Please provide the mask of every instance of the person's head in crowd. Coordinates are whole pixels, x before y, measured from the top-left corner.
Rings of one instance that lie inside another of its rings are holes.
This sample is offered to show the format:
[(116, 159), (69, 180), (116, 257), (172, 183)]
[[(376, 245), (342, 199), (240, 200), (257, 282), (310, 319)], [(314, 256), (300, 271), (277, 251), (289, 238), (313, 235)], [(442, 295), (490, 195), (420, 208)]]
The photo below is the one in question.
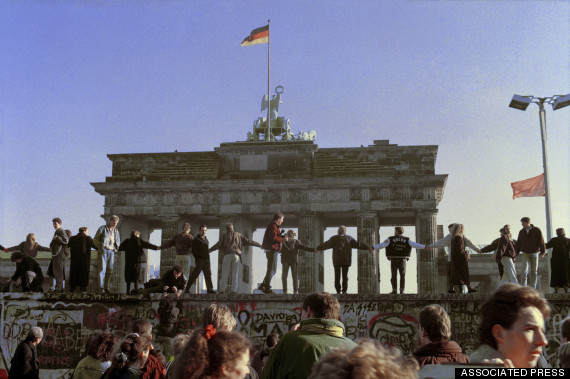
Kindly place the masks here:
[(115, 215), (113, 215), (109, 217), (109, 227), (111, 228), (115, 228), (119, 222), (119, 217)]
[(448, 229), (449, 233), (451, 233), (453, 228), (455, 224), (456, 223), (453, 223), (448, 225)]
[(88, 227), (80, 227), (78, 230), (79, 234), (89, 235), (88, 234)]
[(511, 236), (511, 229), (510, 225), (506, 224), (502, 229), (502, 232), (510, 238)]
[(419, 364), (411, 357), (405, 358), (400, 350), (396, 348), (386, 348), (377, 341), (362, 341), (356, 348), (349, 349), (342, 345), (340, 347), (332, 349), (321, 357), (313, 366), (311, 374), (307, 379), (349, 379), (353, 378), (364, 379), (389, 379), (393, 378), (406, 379), (418, 378)]
[(302, 315), (302, 319), (316, 318), (327, 319), (339, 319), (340, 315), (340, 305), (336, 297), (326, 292), (315, 292), (305, 297), (302, 307), (303, 311)]
[(556, 235), (560, 237), (565, 237), (565, 232), (564, 228), (557, 228), (556, 231)]
[(279, 339), (279, 338), (278, 334), (274, 333), (270, 333), (269, 336), (268, 334), (264, 343), (264, 347), (270, 349), (274, 347), (277, 343)]
[(464, 230), (464, 225), (462, 224), (454, 224), (452, 228), (451, 233), (452, 237), (459, 236), (463, 236)]
[(106, 332), (102, 332), (91, 339), (88, 347), (87, 348), (87, 354), (93, 358), (103, 362), (107, 362), (111, 360), (111, 353), (115, 345), (117, 339), (115, 335), (111, 333)]
[(34, 233), (29, 233), (26, 237), (26, 241), (28, 241), (32, 243), (36, 242), (35, 235)]
[(71, 230), (66, 229), (65, 232), (68, 238), (69, 238), (73, 235), (71, 231)]
[(530, 218), (528, 217), (524, 217), (520, 219), (522, 227), (526, 229), (530, 227), (531, 223), (530, 222)]
[(176, 264), (173, 266), (173, 270), (174, 276), (175, 278), (179, 278), (182, 274), (183, 273), (183, 269), (181, 265), (180, 264)]
[(131, 233), (131, 237), (136, 238), (140, 238), (140, 231), (137, 230), (133, 230)]
[(340, 235), (345, 235), (346, 233), (346, 226), (342, 225), (338, 227), (337, 234)]
[(395, 227), (394, 231), (394, 235), (396, 236), (401, 235), (403, 235), (404, 231), (404, 228), (402, 226), (399, 226)]
[(281, 225), (283, 223), (284, 219), (284, 215), (282, 212), (278, 211), (276, 212), (275, 212), (273, 216), (273, 220), (277, 225)]
[(509, 359), (516, 368), (530, 368), (535, 366), (544, 347), (548, 342), (544, 333), (544, 320), (550, 315), (550, 307), (542, 295), (532, 288), (515, 284), (508, 283), (503, 285), (483, 304), (481, 309), (482, 317), (479, 327), (479, 343), (488, 345), (497, 350), (504, 359)]
[(249, 365), (248, 367), (250, 344), (246, 337), (240, 333), (223, 330), (218, 330), (209, 324), (206, 328), (199, 328), (195, 330), (180, 356), (179, 355), (180, 364), (177, 363), (174, 369), (174, 377), (178, 378), (191, 379), (207, 378), (214, 379), (231, 379), (242, 378), (250, 372)]
[(233, 223), (229, 222), (226, 225), (226, 231), (228, 232), (232, 232), (234, 231), (234, 227)]
[(58, 217), (56, 217), (52, 219), (52, 224), (55, 230), (60, 228), (62, 224), (62, 220)]
[(43, 337), (43, 331), (41, 327), (32, 327), (29, 331), (26, 338), (26, 341), (29, 341), (35, 345), (37, 345), (42, 341)]
[(420, 311), (419, 318), (419, 335), (420, 345), (423, 346), (432, 343), (440, 343), (449, 341), (451, 334), (451, 323), (447, 312), (440, 306), (436, 304), (432, 304), (425, 307)]
[(562, 321), (560, 325), (561, 335), (560, 342), (561, 344), (565, 343), (570, 342), (570, 317), (568, 317)]
[(12, 253), (10, 258), (12, 262), (19, 263), (21, 263), (22, 262), (24, 257), (23, 253), (19, 252), (16, 252)]
[(172, 345), (172, 355), (176, 357), (176, 356), (180, 355), (189, 341), (191, 336), (190, 334), (182, 333), (177, 335), (173, 338)]
[(217, 303), (211, 303), (204, 311), (201, 318), (200, 325), (203, 329), (208, 325), (213, 325), (216, 330), (225, 330), (230, 331), (234, 329), (237, 323), (230, 309), (226, 305)]
[(139, 319), (134, 322), (132, 332), (137, 334), (146, 336), (150, 339), (152, 339), (152, 324), (147, 320), (143, 319)]
[(190, 233), (191, 229), (191, 224), (189, 223), (184, 223), (182, 229), (183, 227), (183, 233), (186, 234)]
[(135, 333), (128, 335), (120, 345), (118, 352), (112, 358), (111, 366), (104, 373), (103, 378), (119, 378), (130, 369), (141, 370), (144, 366), (149, 354), (150, 346), (150, 339), (146, 336)]

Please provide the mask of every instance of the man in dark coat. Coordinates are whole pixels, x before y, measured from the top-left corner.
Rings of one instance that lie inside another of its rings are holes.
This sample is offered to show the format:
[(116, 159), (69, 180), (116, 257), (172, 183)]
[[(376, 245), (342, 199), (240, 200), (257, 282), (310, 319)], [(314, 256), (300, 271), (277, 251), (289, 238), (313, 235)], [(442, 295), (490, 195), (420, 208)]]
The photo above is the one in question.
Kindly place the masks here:
[(88, 234), (88, 227), (80, 227), (77, 235), (70, 237), (68, 245), (70, 249), (70, 292), (74, 293), (76, 287), (80, 287), (80, 291), (85, 292), (89, 283), (91, 259), (91, 249), (97, 250), (92, 238)]
[(421, 347), (414, 352), (414, 356), (422, 368), (425, 364), (439, 364), (447, 362), (469, 363), (469, 357), (463, 354), (460, 346), (455, 342), (449, 340), (451, 333), (451, 325), (449, 317), (445, 310), (439, 305), (433, 304), (425, 307), (420, 311), (419, 320), (420, 328), (418, 334)]
[(175, 293), (179, 296), (183, 291), (187, 282), (187, 280), (183, 273), (183, 268), (181, 265), (175, 264), (172, 269), (166, 271), (158, 281), (160, 282), (155, 285), (147, 287), (147, 285), (145, 282), (145, 293), (157, 293), (161, 292), (168, 293)]
[(558, 228), (556, 231), (557, 236), (553, 238), (546, 244), (546, 248), (552, 248), (551, 269), (551, 281), (550, 286), (554, 288), (554, 292), (557, 293), (559, 287), (564, 288), (564, 292), (567, 293), (570, 282), (570, 261), (569, 257), (570, 249), (570, 239), (566, 238), (565, 231), (563, 228)]
[(10, 278), (9, 283), (16, 286), (22, 286), (24, 292), (42, 292), (43, 274), (40, 266), (34, 259), (19, 252), (16, 252), (11, 255), (11, 261), (16, 263), (16, 270), (13, 276)]
[(209, 251), (209, 242), (206, 236), (207, 229), (207, 225), (201, 225), (199, 233), (193, 240), (192, 252), (196, 261), (196, 265), (190, 274), (185, 292), (189, 293), (191, 287), (195, 282), (201, 272), (203, 272), (208, 294), (217, 293), (213, 288)]
[(52, 253), (53, 275), (55, 282), (54, 291), (63, 291), (63, 282), (65, 278), (65, 270), (66, 250), (69, 240), (69, 238), (66, 232), (62, 227), (62, 223), (61, 219), (56, 217), (52, 220), (53, 226), (55, 230), (53, 238), (50, 244), (50, 246)]
[(39, 327), (32, 327), (30, 330), (26, 339), (18, 344), (17, 348), (11, 361), (11, 365), (8, 379), (39, 379), (39, 361), (37, 353), (37, 346), (41, 341), (43, 337), (43, 330)]
[(282, 212), (277, 212), (273, 215), (273, 219), (266, 229), (263, 240), (262, 247), (265, 250), (267, 259), (267, 267), (266, 274), (262, 283), (259, 287), (261, 291), (268, 294), (273, 293), (270, 283), (277, 269), (277, 264), (278, 254), (281, 249), (281, 245), (284, 239), (283, 237), (283, 233), (279, 228), (284, 220), (284, 216)]
[[(348, 287), (348, 271), (352, 261), (352, 248), (373, 251), (368, 245), (359, 242), (351, 236), (346, 235), (346, 227), (341, 225), (338, 229), (338, 234), (332, 237), (324, 243), (316, 247), (316, 251), (320, 251), (332, 248), (333, 252), (332, 256), (335, 275), (335, 287), (337, 294), (341, 293), (346, 294)], [(341, 281), (340, 283), (341, 272), (343, 280), (341, 288)]]
[(131, 283), (134, 284), (133, 288), (138, 291), (138, 280), (139, 282), (141, 264), (146, 263), (147, 259), (143, 249), (149, 249), (158, 250), (157, 246), (141, 239), (139, 230), (133, 230), (129, 239), (123, 241), (119, 247), (118, 251), (125, 251), (124, 279), (126, 283), (127, 293), (130, 293), (131, 289)]

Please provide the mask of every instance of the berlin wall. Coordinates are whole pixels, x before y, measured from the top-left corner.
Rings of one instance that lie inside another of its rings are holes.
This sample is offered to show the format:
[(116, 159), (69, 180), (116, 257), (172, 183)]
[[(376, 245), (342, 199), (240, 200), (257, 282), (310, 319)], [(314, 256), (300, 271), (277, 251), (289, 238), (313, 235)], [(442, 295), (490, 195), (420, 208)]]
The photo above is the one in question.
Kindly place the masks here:
[[(122, 337), (129, 333), (135, 320), (146, 319), (153, 323), (153, 344), (160, 349), (163, 339), (157, 333), (159, 321), (158, 312), (160, 294), (133, 296), (117, 294), (39, 294), (35, 295), (0, 293), (0, 312), (2, 368), (7, 368), (18, 343), (23, 340), (31, 327), (40, 325), (44, 330), (44, 338), (38, 349), (42, 378), (70, 378), (75, 366), (84, 354), (86, 341), (90, 335), (103, 331), (113, 332)], [(446, 308), (452, 323), (452, 339), (458, 342), (469, 355), (477, 346), (477, 330), (480, 319), (480, 307), (484, 299), (484, 295), (409, 295), (344, 295), (339, 298), (341, 306), (341, 321), (345, 324), (347, 337), (356, 341), (362, 338), (373, 338), (389, 346), (398, 346), (408, 355), (417, 348), (418, 315), (421, 308), (428, 304), (437, 303)], [(176, 326), (178, 333), (194, 328), (199, 322), (203, 309), (213, 301), (227, 304), (233, 312), (237, 322), (236, 330), (245, 333), (254, 344), (261, 343), (269, 333), (284, 334), (300, 321), (303, 296), (237, 294), (233, 295), (191, 295), (180, 300), (177, 304), (181, 310)], [(562, 295), (548, 295), (553, 312), (545, 325), (548, 341), (547, 360), (557, 366), (557, 352), (560, 340), (560, 323), (570, 312), (570, 300)]]

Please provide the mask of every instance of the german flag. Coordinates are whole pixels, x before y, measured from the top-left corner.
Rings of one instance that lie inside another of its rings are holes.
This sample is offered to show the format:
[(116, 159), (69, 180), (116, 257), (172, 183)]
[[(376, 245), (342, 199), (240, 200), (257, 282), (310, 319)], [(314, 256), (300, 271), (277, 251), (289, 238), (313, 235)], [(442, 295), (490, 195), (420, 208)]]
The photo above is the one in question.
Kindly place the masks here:
[(245, 38), (241, 44), (241, 46), (249, 46), (257, 44), (268, 43), (269, 39), (269, 25), (268, 25), (255, 29), (250, 33), (250, 35)]

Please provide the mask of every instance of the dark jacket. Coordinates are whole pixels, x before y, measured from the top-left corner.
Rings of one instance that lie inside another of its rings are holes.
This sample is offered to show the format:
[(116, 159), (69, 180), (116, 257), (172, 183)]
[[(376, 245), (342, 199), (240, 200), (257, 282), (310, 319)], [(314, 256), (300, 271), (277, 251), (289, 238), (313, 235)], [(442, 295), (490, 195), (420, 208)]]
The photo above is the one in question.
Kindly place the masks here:
[(39, 378), (39, 361), (36, 347), (30, 340), (26, 340), (19, 343), (11, 361), (11, 366), (8, 378), (11, 379), (35, 379)]
[(72, 287), (79, 286), (84, 288), (88, 286), (91, 260), (91, 249), (98, 250), (92, 238), (83, 233), (79, 233), (76, 235), (71, 237), (68, 244), (70, 251), (70, 284)]
[(521, 252), (526, 253), (535, 253), (540, 251), (541, 254), (544, 254), (546, 249), (544, 239), (542, 233), (540, 229), (531, 224), (531, 230), (527, 233), (526, 229), (523, 228), (519, 233), (516, 244), (516, 252), (519, 253)]
[(198, 234), (193, 240), (192, 249), (192, 253), (196, 259), (203, 260), (209, 260), (210, 258), (209, 252), (212, 250), (209, 247), (209, 241), (205, 235), (203, 240)]
[(178, 291), (183, 291), (185, 287), (187, 282), (187, 278), (182, 273), (177, 279), (174, 275), (174, 269), (169, 269), (171, 270), (166, 271), (161, 278), (162, 286), (168, 286), (169, 288), (168, 292), (174, 292), (170, 289), (175, 286)]
[(69, 242), (69, 238), (63, 228), (60, 228), (55, 231), (54, 236), (50, 244), (51, 251), (53, 256), (57, 256), (60, 254), (65, 254), (65, 249)]
[(130, 238), (122, 242), (119, 247), (118, 251), (125, 251), (125, 265), (133, 265), (137, 263), (147, 263), (147, 258), (143, 249), (149, 249), (158, 250), (157, 246), (141, 239), (142, 238), (131, 236)]
[(278, 225), (274, 220), (267, 227), (264, 235), (262, 244), (262, 248), (268, 251), (281, 251), (281, 245), (284, 240)]
[(284, 241), (282, 245), (281, 252), (281, 262), (288, 264), (298, 264), (298, 258), (299, 250), (314, 252), (314, 248), (306, 246), (300, 241), (296, 239), (290, 238), (289, 237), (288, 241)]
[(505, 256), (512, 258), (517, 258), (518, 254), (516, 250), (514, 241), (513, 241), (506, 235), (504, 235), (500, 238), (499, 243), (497, 249), (497, 259), (501, 260), (500, 259)]
[(352, 249), (355, 248), (355, 249), (368, 250), (369, 248), (367, 245), (359, 242), (352, 237), (347, 235), (335, 235), (327, 241), (316, 248), (318, 250), (325, 250), (331, 248), (333, 249), (332, 257), (334, 266), (351, 266), (352, 260)]
[(553, 238), (546, 244), (546, 248), (553, 248), (552, 256), (553, 255), (561, 255), (568, 254), (569, 251), (570, 253), (570, 239), (569, 239), (564, 236), (558, 236)]
[(455, 341), (449, 341), (445, 342), (428, 344), (419, 348), (419, 349), (414, 352), (414, 358), (418, 361), (420, 368), (427, 364), (440, 364), (448, 362), (469, 363), (469, 357), (463, 354), (460, 346)]
[(179, 255), (190, 255), (192, 251), (192, 247), (193, 235), (189, 233), (188, 234), (180, 233), (177, 234), (171, 239), (160, 246), (161, 250), (175, 246), (176, 254)]
[[(28, 241), (24, 241), (18, 245), (8, 248), (7, 247), (7, 252), (18, 251), (22, 252), (25, 256), (29, 256), (35, 258), (40, 250), (41, 251), (49, 252), (52, 250), (48, 247), (45, 247), (37, 243), (36, 242), (32, 243)], [(4, 248), (1, 249), (4, 250)]]
[(261, 244), (249, 239), (242, 234), (234, 231), (225, 233), (221, 240), (211, 247), (209, 251), (214, 251), (219, 249), (222, 256), (229, 254), (237, 254), (241, 256), (243, 246), (251, 246), (262, 247)]

